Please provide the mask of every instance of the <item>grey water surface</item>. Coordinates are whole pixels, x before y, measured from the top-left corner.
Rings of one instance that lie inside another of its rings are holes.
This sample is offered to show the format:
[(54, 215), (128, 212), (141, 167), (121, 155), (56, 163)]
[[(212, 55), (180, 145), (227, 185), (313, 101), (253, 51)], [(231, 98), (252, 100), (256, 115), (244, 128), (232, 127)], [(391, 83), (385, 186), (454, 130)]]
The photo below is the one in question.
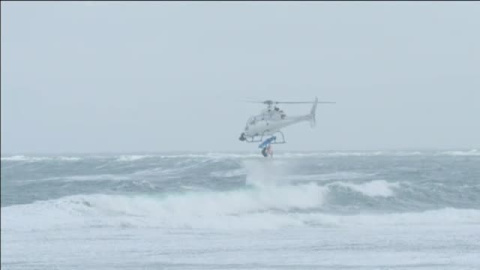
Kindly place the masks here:
[(25, 155), (1, 156), (1, 266), (5, 269), (480, 269), (480, 151), (473, 149), (457, 151), (279, 152), (271, 159), (265, 159), (258, 153), (173, 153), (154, 154), (35, 156)]

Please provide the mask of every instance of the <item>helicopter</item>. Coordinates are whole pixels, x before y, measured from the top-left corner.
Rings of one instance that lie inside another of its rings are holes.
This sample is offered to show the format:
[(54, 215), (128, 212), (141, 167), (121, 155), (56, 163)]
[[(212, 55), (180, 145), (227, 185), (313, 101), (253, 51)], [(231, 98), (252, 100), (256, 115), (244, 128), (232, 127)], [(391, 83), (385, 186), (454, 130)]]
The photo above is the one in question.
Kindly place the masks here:
[[(259, 103), (267, 105), (266, 109), (262, 110), (260, 114), (252, 116), (249, 118), (244, 129), (239, 138), (240, 141), (244, 141), (248, 143), (255, 143), (262, 142), (259, 147), (263, 148), (271, 144), (282, 144), (286, 143), (284, 133), (280, 130), (291, 125), (306, 121), (310, 122), (310, 126), (313, 128), (316, 122), (315, 117), (317, 104), (333, 104), (336, 102), (322, 101), (319, 102), (317, 96), (313, 102), (303, 102), (285, 101), (285, 102), (269, 100), (261, 101), (250, 101), (254, 103)], [(287, 116), (285, 112), (275, 105), (278, 104), (313, 104), (309, 113), (305, 115), (293, 116)]]

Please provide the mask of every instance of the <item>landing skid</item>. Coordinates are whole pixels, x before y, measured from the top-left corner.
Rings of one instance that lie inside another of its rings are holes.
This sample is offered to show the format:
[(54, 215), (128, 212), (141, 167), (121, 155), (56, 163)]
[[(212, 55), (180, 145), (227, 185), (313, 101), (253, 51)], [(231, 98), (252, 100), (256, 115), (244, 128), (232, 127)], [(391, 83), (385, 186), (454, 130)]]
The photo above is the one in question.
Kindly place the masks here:
[(267, 135), (263, 134), (260, 136), (246, 137), (245, 140), (246, 142), (251, 143), (255, 143), (262, 142), (266, 139), (277, 134), (281, 135), (281, 141), (278, 141), (279, 137), (280, 136), (276, 136), (276, 139), (270, 144), (285, 144), (286, 142), (284, 136), (284, 134), (280, 131), (278, 131), (271, 135)]

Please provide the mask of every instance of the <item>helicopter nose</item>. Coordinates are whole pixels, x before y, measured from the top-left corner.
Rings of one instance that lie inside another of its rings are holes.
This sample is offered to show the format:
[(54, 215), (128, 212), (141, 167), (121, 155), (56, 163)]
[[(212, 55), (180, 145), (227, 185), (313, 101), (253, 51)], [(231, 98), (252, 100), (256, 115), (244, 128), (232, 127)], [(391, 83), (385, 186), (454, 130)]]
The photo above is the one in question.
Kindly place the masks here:
[(240, 137), (239, 138), (240, 141), (245, 141), (246, 140), (245, 135), (245, 133), (241, 133)]

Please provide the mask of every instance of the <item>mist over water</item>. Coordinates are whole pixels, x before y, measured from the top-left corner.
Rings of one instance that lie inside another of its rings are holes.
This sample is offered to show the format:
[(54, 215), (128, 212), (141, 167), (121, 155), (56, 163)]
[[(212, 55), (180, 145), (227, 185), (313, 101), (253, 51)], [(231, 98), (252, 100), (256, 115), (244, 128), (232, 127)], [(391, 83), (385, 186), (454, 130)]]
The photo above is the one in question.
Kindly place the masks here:
[(1, 185), (2, 199), (2, 267), (9, 269), (108, 269), (129, 268), (156, 269), (160, 268), (197, 269), (275, 269), (281, 266), (294, 269), (392, 269), (479, 269), (480, 232), (480, 152), (475, 149), (458, 151), (408, 151), (275, 153), (274, 159), (265, 159), (257, 153), (172, 153), (168, 154), (39, 156), (19, 155), (2, 157)]

